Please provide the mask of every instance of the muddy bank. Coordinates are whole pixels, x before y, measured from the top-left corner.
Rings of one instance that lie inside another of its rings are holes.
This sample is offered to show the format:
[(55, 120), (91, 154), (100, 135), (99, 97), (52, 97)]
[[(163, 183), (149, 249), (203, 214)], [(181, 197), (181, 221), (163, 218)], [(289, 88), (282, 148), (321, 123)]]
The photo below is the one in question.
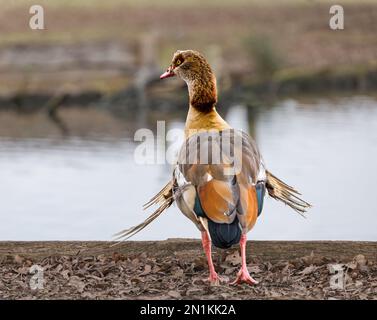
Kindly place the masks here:
[[(223, 109), (233, 104), (241, 104), (251, 107), (259, 107), (265, 100), (273, 101), (283, 97), (295, 95), (331, 94), (345, 92), (351, 92), (359, 94), (369, 94), (377, 90), (377, 66), (363, 66), (344, 69), (326, 69), (313, 71), (301, 70), (280, 72), (268, 80), (256, 80), (244, 75), (229, 75), (227, 79), (229, 83), (225, 86), (220, 85), (220, 95), (219, 102)], [(98, 107), (107, 109), (116, 113), (136, 112), (148, 109), (170, 111), (187, 106), (187, 89), (179, 83), (159, 83), (157, 75), (145, 87), (141, 88), (131, 84), (120, 90), (110, 93), (99, 90), (78, 90), (74, 93), (63, 90), (59, 93), (47, 92), (40, 92), (30, 93), (21, 91), (14, 94), (0, 96), (0, 110), (9, 110), (26, 113), (31, 113), (39, 111), (44, 111), (48, 112), (52, 109), (75, 106), (88, 107)]]
[(245, 79), (242, 85), (244, 91), (250, 88), (255, 95), (266, 95), (285, 96), (295, 94), (319, 94), (335, 92), (373, 92), (377, 87), (377, 66), (374, 64), (364, 64), (366, 65), (341, 66), (330, 68), (321, 68), (317, 70), (303, 69), (287, 69), (276, 73), (268, 81), (256, 81), (252, 79)]
[[(4, 299), (55, 299), (59, 298), (74, 299), (84, 298), (89, 299), (144, 299), (148, 298), (155, 299), (377, 299), (377, 242), (280, 242), (253, 241), (248, 243), (248, 267), (253, 277), (260, 283), (253, 287), (242, 285), (235, 287), (225, 283), (220, 286), (211, 286), (204, 280), (207, 276), (207, 265), (199, 240), (172, 239), (164, 241), (127, 242), (114, 247), (105, 242), (0, 242), (0, 297)], [(214, 250), (215, 267), (225, 280), (234, 280), (239, 266), (240, 259), (237, 248), (226, 250)], [(30, 268), (35, 263), (44, 269), (44, 289), (31, 290), (29, 285), (31, 277)], [(331, 265), (338, 264), (343, 271), (343, 288), (334, 288), (330, 283), (332, 272)]]

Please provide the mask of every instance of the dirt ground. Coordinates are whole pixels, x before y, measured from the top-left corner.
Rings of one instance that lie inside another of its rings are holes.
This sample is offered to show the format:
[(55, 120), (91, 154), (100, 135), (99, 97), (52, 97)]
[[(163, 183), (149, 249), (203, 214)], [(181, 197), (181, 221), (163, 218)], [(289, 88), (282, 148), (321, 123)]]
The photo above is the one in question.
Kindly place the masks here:
[[(217, 286), (210, 286), (205, 280), (208, 275), (206, 262), (199, 240), (172, 239), (171, 240), (150, 242), (126, 242), (116, 246), (105, 242), (0, 242), (0, 299), (377, 299), (377, 242), (278, 242), (254, 241), (248, 243), (248, 268), (251, 274), (260, 283), (255, 286), (242, 285), (232, 286), (228, 283)], [(225, 280), (233, 281), (239, 267), (240, 259), (237, 247), (227, 250), (214, 250), (215, 268)], [(30, 269), (34, 264), (43, 268), (43, 288), (31, 290), (30, 285), (33, 276)], [(334, 276), (334, 265), (342, 270)], [(339, 284), (331, 285), (331, 281)]]

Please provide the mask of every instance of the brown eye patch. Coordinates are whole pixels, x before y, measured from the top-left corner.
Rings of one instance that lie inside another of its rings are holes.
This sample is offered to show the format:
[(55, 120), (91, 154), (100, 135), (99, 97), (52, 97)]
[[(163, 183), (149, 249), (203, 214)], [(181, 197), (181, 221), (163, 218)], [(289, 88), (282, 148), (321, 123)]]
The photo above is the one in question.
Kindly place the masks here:
[(178, 66), (182, 64), (184, 61), (183, 57), (180, 55), (176, 57), (173, 62), (174, 66)]

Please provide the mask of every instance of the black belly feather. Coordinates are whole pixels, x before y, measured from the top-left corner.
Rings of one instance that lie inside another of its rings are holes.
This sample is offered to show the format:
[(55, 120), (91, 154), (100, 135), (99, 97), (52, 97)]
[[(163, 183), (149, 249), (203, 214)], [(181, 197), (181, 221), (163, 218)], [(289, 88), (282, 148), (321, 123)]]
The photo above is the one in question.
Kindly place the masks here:
[(224, 249), (229, 248), (233, 245), (239, 243), (241, 236), (241, 228), (240, 228), (238, 219), (236, 216), (233, 222), (229, 224), (225, 223), (218, 223), (211, 220), (207, 217), (201, 205), (200, 200), (198, 196), (196, 196), (194, 210), (195, 214), (198, 216), (207, 218), (208, 222), (208, 227), (212, 242), (214, 246), (220, 248)]
[(212, 242), (215, 246), (222, 249), (226, 249), (231, 247), (231, 246), (239, 243), (241, 236), (241, 230), (237, 216), (231, 224), (213, 222), (212, 220), (208, 219), (208, 227)]

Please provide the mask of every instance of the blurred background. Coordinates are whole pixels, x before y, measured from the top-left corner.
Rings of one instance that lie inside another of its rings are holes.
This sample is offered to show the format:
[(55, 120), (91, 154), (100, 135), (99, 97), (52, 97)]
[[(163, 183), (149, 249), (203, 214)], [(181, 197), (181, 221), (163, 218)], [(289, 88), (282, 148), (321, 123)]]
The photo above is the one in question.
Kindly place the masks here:
[[(344, 6), (346, 29), (333, 31), (329, 26), (331, 2), (310, 0), (230, 1), (187, 1), (75, 0), (3, 0), (0, 11), (0, 240), (111, 240), (112, 234), (140, 222), (147, 216), (140, 207), (170, 179), (171, 165), (139, 165), (134, 162), (133, 152), (138, 143), (134, 141), (134, 132), (141, 127), (156, 132), (156, 120), (166, 120), (167, 129), (184, 127), (188, 99), (185, 84), (177, 79), (159, 80), (159, 76), (169, 64), (173, 53), (178, 49), (196, 49), (205, 55), (216, 72), (220, 94), (218, 110), (233, 126), (249, 132), (257, 141), (269, 170), (301, 191), (306, 199), (314, 205), (306, 220), (272, 199), (266, 199), (264, 210), (249, 239), (281, 240), (377, 240), (377, 204), (374, 200), (377, 176), (377, 1), (352, 0), (335, 2)], [(198, 238), (199, 232), (174, 206), (134, 239)], [(45, 30), (29, 29), (30, 6), (36, 4), (44, 6)]]

